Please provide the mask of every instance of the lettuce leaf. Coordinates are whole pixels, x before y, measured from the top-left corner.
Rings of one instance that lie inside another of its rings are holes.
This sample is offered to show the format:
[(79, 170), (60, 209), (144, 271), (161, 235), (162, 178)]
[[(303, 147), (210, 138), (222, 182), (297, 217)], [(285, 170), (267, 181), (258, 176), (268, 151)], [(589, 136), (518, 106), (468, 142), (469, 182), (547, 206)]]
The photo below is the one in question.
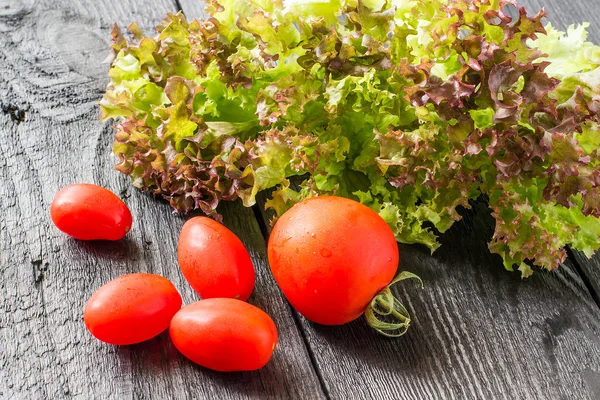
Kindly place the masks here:
[[(591, 256), (600, 246), (600, 47), (586, 41), (588, 24), (570, 27), (565, 33), (543, 23), (544, 11), (529, 16), (523, 7), (514, 19), (504, 11), (517, 3), (512, 0), (361, 0), (211, 0), (207, 2), (208, 20), (188, 22), (181, 13), (167, 16), (153, 37), (146, 37), (135, 23), (128, 28), (132, 35), (129, 41), (116, 25), (113, 30), (114, 59), (109, 72), (110, 82), (100, 104), (103, 119), (117, 118), (114, 152), (120, 159), (117, 169), (131, 177), (133, 185), (168, 199), (175, 209), (184, 212), (198, 208), (218, 219), (218, 202), (241, 198), (245, 206), (252, 206), (258, 192), (275, 187), (267, 205), (279, 215), (306, 197), (331, 194), (353, 198), (374, 209), (388, 222), (399, 242), (424, 244), (433, 251), (440, 246), (436, 238), (461, 218), (461, 210), (470, 207), (469, 201), (485, 195), (497, 224), (489, 249), (501, 256), (507, 269), (518, 268), (524, 277), (532, 274), (532, 266), (555, 269), (565, 258), (564, 246), (569, 244)], [(289, 178), (299, 176), (303, 183), (293, 190)]]

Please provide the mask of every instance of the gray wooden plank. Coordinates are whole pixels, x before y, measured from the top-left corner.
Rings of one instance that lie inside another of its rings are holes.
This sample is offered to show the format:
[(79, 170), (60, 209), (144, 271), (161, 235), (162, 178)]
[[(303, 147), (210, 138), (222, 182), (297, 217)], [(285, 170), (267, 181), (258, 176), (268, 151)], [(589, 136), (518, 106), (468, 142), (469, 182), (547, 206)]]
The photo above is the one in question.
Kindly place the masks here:
[(344, 326), (334, 327), (321, 326), (299, 317), (324, 382), (332, 399), (559, 399), (598, 399), (600, 395), (596, 382), (600, 376), (600, 312), (569, 260), (559, 271), (538, 273), (523, 281), (518, 274), (505, 271), (498, 256), (490, 254), (486, 246), (492, 234), (493, 221), (485, 204), (480, 202), (442, 238), (442, 247), (432, 256), (426, 248), (416, 245), (400, 245), (400, 269), (413, 272), (424, 278), (425, 290), (412, 283), (399, 284), (392, 292), (403, 300), (413, 316), (413, 323), (405, 337), (394, 339), (385, 338), (373, 332), (362, 318)]
[[(590, 22), (589, 34), (589, 40), (600, 45), (600, 4), (595, 0), (587, 0), (566, 2), (559, 0), (527, 0), (528, 3), (537, 8), (545, 7), (547, 11), (549, 18), (553, 25), (562, 30), (566, 30), (569, 25), (573, 24), (577, 24), (583, 21)], [(590, 260), (583, 253), (573, 250), (572, 254), (575, 261), (584, 275), (595, 298), (600, 302), (600, 253), (596, 253)]]
[(207, 14), (204, 9), (205, 1), (201, 0), (177, 0), (178, 5), (184, 13), (188, 20), (199, 19), (207, 18)]
[(600, 305), (600, 253), (596, 252), (590, 259), (584, 253), (570, 248), (570, 254), (573, 260), (577, 265), (587, 284), (596, 302)]
[(518, 3), (523, 5), (533, 13), (545, 7), (548, 16), (547, 20), (555, 27), (564, 31), (572, 24), (578, 25), (583, 22), (589, 22), (591, 25), (589, 30), (590, 34), (589, 39), (596, 43), (600, 43), (600, 3), (596, 0), (577, 0), (573, 1), (555, 0), (522, 0)]
[[(264, 309), (275, 319), (281, 340), (267, 368), (251, 373), (219, 374), (196, 366), (177, 353), (166, 334), (140, 345), (117, 347), (98, 342), (84, 329), (82, 310), (89, 296), (102, 284), (124, 273), (141, 272), (158, 273), (172, 280), (187, 303), (197, 299), (176, 265), (176, 243), (184, 218), (173, 214), (169, 206), (131, 188), (128, 180), (113, 169), (111, 124), (101, 124), (96, 104), (105, 89), (107, 65), (100, 64), (108, 52), (110, 26), (115, 20), (123, 26), (134, 20), (147, 30), (175, 9), (175, 3), (169, 0), (143, 1), (122, 0), (97, 2), (91, 0), (49, 1), (25, 0), (18, 2), (0, 1), (0, 212), (0, 398), (28, 399), (93, 398), (106, 399), (149, 398), (230, 399), (267, 398), (322, 398), (323, 394), (290, 310), (273, 283), (266, 264), (265, 245), (252, 212), (237, 203), (227, 204), (221, 209), (226, 223), (248, 246), (257, 269), (256, 289), (250, 301)], [(134, 214), (134, 228), (124, 240), (117, 242), (79, 242), (68, 238), (52, 226), (48, 212), (54, 194), (63, 186), (74, 182), (93, 182), (106, 187), (121, 195)]]

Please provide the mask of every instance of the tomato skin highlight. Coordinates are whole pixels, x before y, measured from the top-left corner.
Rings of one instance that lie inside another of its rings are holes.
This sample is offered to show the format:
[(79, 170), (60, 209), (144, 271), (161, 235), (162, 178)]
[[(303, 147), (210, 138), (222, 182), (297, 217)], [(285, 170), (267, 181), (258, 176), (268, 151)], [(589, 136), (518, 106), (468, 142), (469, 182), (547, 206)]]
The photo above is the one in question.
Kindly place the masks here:
[(97, 339), (110, 344), (119, 345), (125, 345), (143, 342), (156, 336), (168, 328), (172, 317), (181, 309), (182, 299), (175, 287), (169, 280), (159, 275), (142, 273), (122, 275), (101, 287), (89, 298), (84, 310), (84, 321), (87, 328)]
[(399, 261), (399, 252), (394, 234), (384, 220), (371, 209), (353, 200), (332, 196), (309, 198), (295, 205), (278, 219), (270, 235), (268, 246), (268, 259), (274, 277), (287, 299), (305, 317), (315, 322), (326, 325), (337, 325), (349, 322), (362, 315), (369, 303), (378, 292), (390, 283), (396, 273)]
[(255, 282), (255, 273), (252, 261), (248, 252), (239, 238), (225, 226), (210, 218), (204, 217), (194, 217), (187, 221), (182, 228), (178, 242), (178, 261), (182, 272), (188, 282), (201, 298), (234, 298), (246, 301), (253, 290)]
[(213, 298), (195, 302), (182, 308), (173, 318), (170, 325), (170, 334), (175, 347), (185, 356), (192, 361), (204, 367), (221, 372), (242, 371), (249, 371), (261, 368), (268, 363), (277, 344), (278, 336), (276, 327), (270, 316), (258, 308), (244, 301), (228, 298)]
[(132, 217), (128, 208), (118, 196), (103, 187), (91, 184), (74, 184), (65, 187), (56, 194), (50, 208), (51, 219), (58, 229), (75, 239), (86, 240), (118, 240), (124, 237), (132, 227)]

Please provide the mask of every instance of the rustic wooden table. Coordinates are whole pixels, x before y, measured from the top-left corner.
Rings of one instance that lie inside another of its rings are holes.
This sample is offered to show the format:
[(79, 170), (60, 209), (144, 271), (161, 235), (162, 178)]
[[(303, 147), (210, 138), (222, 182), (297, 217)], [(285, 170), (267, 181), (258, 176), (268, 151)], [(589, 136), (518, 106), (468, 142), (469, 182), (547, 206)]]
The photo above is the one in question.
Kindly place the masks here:
[[(503, 269), (499, 258), (489, 254), (485, 245), (492, 233), (492, 221), (484, 204), (479, 204), (443, 237), (444, 246), (433, 256), (419, 246), (401, 245), (402, 267), (419, 274), (426, 282), (424, 291), (411, 284), (399, 285), (398, 292), (414, 315), (414, 323), (406, 337), (390, 340), (371, 331), (361, 319), (342, 327), (316, 326), (297, 314), (282, 297), (269, 272), (265, 252), (265, 223), (259, 207), (247, 210), (239, 203), (221, 205), (226, 225), (240, 236), (251, 252), (259, 276), (251, 301), (272, 315), (280, 330), (280, 342), (269, 365), (258, 372), (223, 374), (200, 368), (177, 353), (165, 332), (151, 341), (134, 346), (114, 347), (95, 340), (85, 329), (81, 314), (85, 301), (100, 285), (124, 273), (147, 271), (168, 277), (180, 290), (186, 304), (197, 298), (181, 274), (176, 261), (176, 240), (185, 218), (173, 214), (169, 206), (131, 188), (128, 179), (113, 170), (111, 123), (100, 123), (97, 103), (107, 82), (107, 64), (102, 63), (107, 53), (112, 22), (125, 26), (135, 19), (148, 33), (167, 13), (181, 10), (189, 17), (200, 17), (202, 10), (198, 0), (0, 0), (0, 399), (110, 398), (199, 399), (293, 398), (298, 399), (600, 399), (600, 256), (589, 261), (574, 251), (560, 270), (551, 273), (539, 272), (527, 281)], [(54, 194), (65, 184), (93, 181), (120, 194), (136, 218), (128, 238), (116, 243), (82, 243), (70, 239), (53, 228), (47, 213)], [(524, 3), (533, 9), (547, 8), (551, 21), (561, 28), (578, 21), (592, 21), (591, 38), (600, 43), (600, 3), (596, 0), (531, 0)]]

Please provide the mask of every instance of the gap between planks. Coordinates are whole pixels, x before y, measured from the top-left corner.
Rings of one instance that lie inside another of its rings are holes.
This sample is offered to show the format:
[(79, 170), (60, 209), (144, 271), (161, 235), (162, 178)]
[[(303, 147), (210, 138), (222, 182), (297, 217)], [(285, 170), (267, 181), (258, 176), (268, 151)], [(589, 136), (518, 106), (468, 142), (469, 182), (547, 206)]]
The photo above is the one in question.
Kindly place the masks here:
[(183, 12), (183, 8), (181, 4), (180, 0), (174, 0), (174, 1), (177, 11), (179, 11)]
[[(285, 300), (292, 316), (295, 324), (301, 336), (303, 342), (308, 354), (313, 369), (318, 379), (322, 393), (327, 400), (331, 400), (331, 396), (328, 390), (321, 370), (319, 367), (312, 348), (309, 339), (299, 318), (298, 313), (287, 300)], [(252, 208), (253, 215), (259, 227), (266, 246), (268, 245), (269, 230), (261, 214), (260, 205), (256, 203)], [(185, 9), (182, 5), (180, 0), (174, 0), (177, 10), (186, 15)], [(193, 10), (192, 13), (197, 13), (197, 10)]]
[(585, 272), (579, 260), (574, 253), (577, 250), (573, 250), (570, 246), (566, 246), (567, 257), (572, 263), (585, 286), (594, 302), (600, 310), (600, 295), (596, 291), (589, 276)]
[[(319, 381), (322, 390), (327, 400), (332, 400), (326, 384), (321, 370), (318, 365), (316, 358), (308, 337), (300, 320), (298, 313), (289, 302), (285, 300), (293, 317), (295, 323), (299, 331), (310, 358), (311, 363)], [(262, 215), (261, 206), (258, 204), (254, 204), (252, 208), (253, 213), (265, 242), (268, 249), (269, 230)]]

